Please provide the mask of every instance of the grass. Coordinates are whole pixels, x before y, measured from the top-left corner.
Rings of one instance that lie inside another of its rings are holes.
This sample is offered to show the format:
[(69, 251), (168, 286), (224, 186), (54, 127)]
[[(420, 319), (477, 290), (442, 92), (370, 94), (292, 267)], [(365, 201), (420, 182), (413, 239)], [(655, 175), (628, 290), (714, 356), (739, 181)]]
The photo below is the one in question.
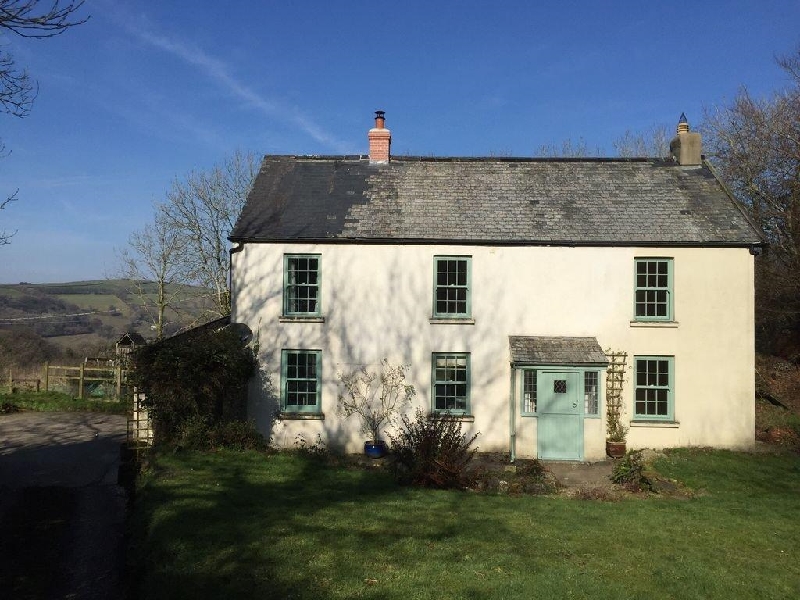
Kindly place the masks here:
[(20, 392), (12, 394), (0, 394), (0, 413), (22, 410), (52, 412), (59, 411), (78, 411), (125, 414), (128, 408), (126, 403), (117, 401), (87, 400), (81, 400), (60, 392)]
[(753, 455), (714, 451), (677, 451), (659, 461), (656, 468), (668, 477), (678, 478), (699, 492), (694, 499), (634, 498), (612, 503), (551, 497), (499, 495), (400, 488), (383, 472), (330, 467), (293, 453), (182, 453), (159, 456), (142, 480), (133, 515), (133, 556), (138, 567), (136, 597), (149, 599), (260, 598), (373, 598), (377, 599), (504, 598), (795, 598), (800, 585), (800, 459), (797, 455)]

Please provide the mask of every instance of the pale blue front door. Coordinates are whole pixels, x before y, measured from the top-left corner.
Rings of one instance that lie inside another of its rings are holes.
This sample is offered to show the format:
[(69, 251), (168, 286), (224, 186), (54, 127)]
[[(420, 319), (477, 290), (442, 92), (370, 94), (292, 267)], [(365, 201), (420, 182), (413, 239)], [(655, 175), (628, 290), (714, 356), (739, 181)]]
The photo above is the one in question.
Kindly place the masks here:
[(583, 407), (580, 394), (580, 372), (539, 371), (537, 379), (538, 415), (537, 440), (538, 450), (537, 454), (540, 459), (551, 460), (583, 460)]

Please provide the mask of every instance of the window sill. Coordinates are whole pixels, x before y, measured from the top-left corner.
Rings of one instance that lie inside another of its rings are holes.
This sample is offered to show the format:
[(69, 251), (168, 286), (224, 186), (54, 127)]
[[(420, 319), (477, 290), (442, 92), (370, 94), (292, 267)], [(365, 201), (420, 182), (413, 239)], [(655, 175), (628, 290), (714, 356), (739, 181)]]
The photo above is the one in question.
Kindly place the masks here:
[(438, 420), (442, 420), (463, 422), (467, 422), (471, 423), (475, 421), (474, 415), (458, 415), (446, 414), (432, 413), (428, 415), (428, 419), (432, 421)]
[[(599, 420), (601, 417), (601, 415), (593, 414), (584, 414), (583, 417), (584, 419)], [(522, 412), (520, 414), (521, 417), (531, 417), (536, 418), (540, 415), (538, 413)]]
[(430, 324), (451, 324), (470, 325), (474, 325), (475, 321), (473, 318), (463, 317), (443, 318), (441, 317), (430, 317)]
[(280, 412), (278, 416), (278, 420), (324, 420), (325, 418), (324, 413), (312, 413), (290, 412)]
[(279, 316), (279, 323), (325, 323), (325, 317), (319, 316)]
[(677, 321), (630, 321), (630, 327), (655, 328), (678, 328), (679, 324)]
[(654, 421), (636, 420), (630, 422), (630, 427), (633, 428), (641, 427), (654, 428), (679, 428), (680, 423), (676, 421)]

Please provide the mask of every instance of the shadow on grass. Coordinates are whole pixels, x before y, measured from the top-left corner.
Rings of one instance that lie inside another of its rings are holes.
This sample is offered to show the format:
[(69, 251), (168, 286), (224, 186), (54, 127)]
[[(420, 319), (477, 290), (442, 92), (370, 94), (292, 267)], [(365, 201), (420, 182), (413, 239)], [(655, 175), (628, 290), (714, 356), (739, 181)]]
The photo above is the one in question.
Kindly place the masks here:
[(136, 506), (134, 518), (134, 549), (139, 577), (134, 583), (135, 598), (271, 598), (386, 597), (387, 588), (370, 588), (379, 580), (385, 585), (396, 551), (403, 556), (404, 571), (426, 562), (426, 550), (463, 532), (463, 523), (446, 517), (459, 494), (429, 492), (433, 505), (428, 513), (404, 510), (405, 498), (422, 492), (398, 487), (386, 472), (328, 467), (316, 458), (289, 453), (275, 455), (218, 453), (192, 454), (159, 457), (157, 470), (147, 476)]
[[(800, 575), (790, 558), (799, 533), (796, 517), (800, 487), (798, 458), (762, 457), (712, 451), (708, 456), (693, 451), (669, 457), (671, 472), (684, 474), (712, 492), (696, 501), (680, 502), (661, 499), (608, 503), (399, 488), (386, 472), (330, 466), (292, 452), (274, 455), (221, 453), (160, 456), (156, 472), (148, 474), (137, 503), (134, 525), (140, 574), (137, 598), (227, 598), (491, 598), (563, 597), (590, 598), (648, 597), (737, 598), (786, 597)], [(787, 480), (770, 488), (766, 481), (776, 476)], [(756, 485), (749, 488), (748, 473)]]

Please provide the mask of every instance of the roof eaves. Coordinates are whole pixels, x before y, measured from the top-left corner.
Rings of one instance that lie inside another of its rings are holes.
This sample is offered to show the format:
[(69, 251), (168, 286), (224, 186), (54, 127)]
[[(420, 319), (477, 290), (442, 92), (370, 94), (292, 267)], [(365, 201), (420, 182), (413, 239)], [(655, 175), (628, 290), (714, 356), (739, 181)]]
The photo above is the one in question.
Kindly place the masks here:
[(724, 241), (711, 241), (701, 242), (687, 241), (607, 240), (580, 241), (576, 240), (524, 240), (472, 239), (416, 238), (380, 238), (358, 237), (300, 237), (274, 238), (251, 236), (229, 236), (228, 240), (234, 243), (261, 243), (284, 244), (294, 243), (321, 244), (403, 245), (443, 245), (466, 246), (503, 246), (516, 247), (520, 246), (589, 247), (679, 247), (747, 248), (765, 243), (760, 240), (728, 242)]

